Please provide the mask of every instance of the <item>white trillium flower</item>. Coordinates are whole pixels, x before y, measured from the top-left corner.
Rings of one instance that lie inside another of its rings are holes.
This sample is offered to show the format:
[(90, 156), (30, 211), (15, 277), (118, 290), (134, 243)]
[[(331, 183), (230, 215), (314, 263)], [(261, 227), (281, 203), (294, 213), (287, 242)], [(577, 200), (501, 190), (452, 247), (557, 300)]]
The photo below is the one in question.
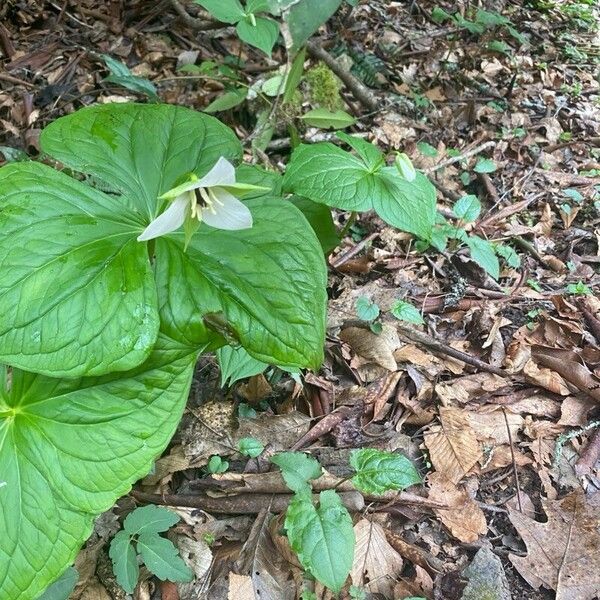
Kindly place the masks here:
[(193, 175), (189, 181), (173, 188), (158, 198), (162, 200), (171, 200), (171, 203), (166, 210), (153, 220), (136, 240), (141, 241), (150, 240), (177, 230), (189, 219), (203, 222), (212, 227), (227, 230), (238, 230), (251, 228), (253, 224), (251, 212), (232, 192), (242, 193), (251, 190), (265, 189), (258, 186), (236, 183), (234, 166), (222, 156), (210, 171), (200, 179)]

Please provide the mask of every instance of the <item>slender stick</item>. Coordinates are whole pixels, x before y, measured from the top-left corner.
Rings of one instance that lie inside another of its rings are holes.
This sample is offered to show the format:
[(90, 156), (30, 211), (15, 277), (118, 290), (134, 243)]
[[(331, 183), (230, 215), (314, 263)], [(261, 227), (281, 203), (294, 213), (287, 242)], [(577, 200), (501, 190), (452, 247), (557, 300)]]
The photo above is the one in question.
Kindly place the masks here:
[(480, 153), (491, 147), (495, 146), (496, 142), (491, 140), (486, 142), (467, 151), (460, 155), (452, 157), (433, 166), (425, 170), (426, 173), (431, 173), (443, 168), (471, 157)]

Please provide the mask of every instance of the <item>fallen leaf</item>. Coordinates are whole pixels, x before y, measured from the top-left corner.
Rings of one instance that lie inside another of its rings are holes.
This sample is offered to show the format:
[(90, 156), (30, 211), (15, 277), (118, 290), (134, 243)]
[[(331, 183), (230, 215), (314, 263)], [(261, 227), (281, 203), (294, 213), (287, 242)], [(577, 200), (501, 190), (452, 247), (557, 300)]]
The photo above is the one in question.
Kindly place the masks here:
[(517, 414), (507, 411), (498, 410), (495, 406), (491, 408), (495, 409), (490, 412), (485, 412), (465, 411), (468, 416), (470, 424), (478, 440), (488, 445), (494, 445), (509, 444), (515, 441), (517, 434), (523, 423), (523, 417)]
[(506, 385), (506, 380), (498, 375), (483, 372), (458, 378), (449, 383), (443, 383), (437, 384), (435, 389), (437, 394), (445, 405), (458, 403), (464, 404), (485, 394), (496, 391)]
[(358, 327), (347, 327), (340, 332), (339, 337), (342, 341), (346, 342), (358, 356), (370, 363), (374, 363), (390, 371), (398, 370), (393, 354), (394, 348), (387, 336), (380, 334), (375, 334), (369, 330)]
[(543, 524), (511, 509), (509, 518), (523, 539), (528, 549), (528, 554), (524, 557), (509, 555), (511, 562), (528, 583), (537, 590), (542, 586), (556, 591), (556, 600), (593, 600), (600, 592), (600, 554), (597, 550), (600, 546), (600, 496), (596, 494), (588, 498), (579, 490), (560, 500), (541, 500), (548, 521)]
[(235, 573), (230, 573), (229, 578), (228, 600), (256, 600), (252, 580), (248, 575), (239, 575)]
[(276, 548), (270, 534), (269, 528), (273, 515), (265, 508), (257, 517), (252, 529), (236, 563), (237, 570), (249, 573), (257, 596), (262, 600), (274, 599), (281, 600), (292, 600), (295, 596), (293, 586), (289, 584), (289, 565), (281, 554), (277, 552)]
[(528, 380), (538, 385), (555, 394), (566, 396), (570, 394), (570, 392), (563, 378), (557, 373), (548, 368), (539, 368), (533, 360), (529, 360), (525, 365), (523, 372)]
[(460, 600), (511, 600), (512, 597), (504, 569), (501, 561), (488, 547), (482, 547), (475, 555), (470, 565), (463, 570), (463, 575), (468, 581)]
[(464, 489), (460, 489), (452, 482), (447, 479), (440, 473), (430, 473), (428, 478), (429, 490), (429, 499), (442, 503), (449, 507), (444, 509), (434, 508), (435, 513), (454, 537), (465, 543), (471, 543), (476, 541), (487, 532), (487, 523), (483, 512)]
[(394, 585), (403, 568), (403, 562), (402, 558), (387, 541), (384, 529), (377, 523), (362, 518), (354, 527), (356, 540), (354, 560), (350, 576), (354, 585), (362, 587), (370, 593), (383, 595), (385, 597), (392, 597)]
[(430, 453), (430, 457), (436, 471), (442, 474), (452, 482), (456, 483), (476, 465), (483, 454), (474, 431), (471, 426), (469, 418), (465, 411), (450, 407), (441, 407), (439, 411), (440, 425), (434, 425), (424, 434), (425, 443)]

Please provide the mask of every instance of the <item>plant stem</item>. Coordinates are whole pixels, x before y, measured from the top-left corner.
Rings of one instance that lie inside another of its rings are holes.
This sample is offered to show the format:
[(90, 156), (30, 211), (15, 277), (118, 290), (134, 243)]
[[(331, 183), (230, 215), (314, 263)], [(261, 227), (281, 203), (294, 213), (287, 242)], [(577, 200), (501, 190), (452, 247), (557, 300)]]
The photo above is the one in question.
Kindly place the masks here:
[(341, 230), (339, 236), (343, 239), (348, 232), (349, 230), (356, 220), (358, 215), (357, 211), (352, 211), (349, 217)]

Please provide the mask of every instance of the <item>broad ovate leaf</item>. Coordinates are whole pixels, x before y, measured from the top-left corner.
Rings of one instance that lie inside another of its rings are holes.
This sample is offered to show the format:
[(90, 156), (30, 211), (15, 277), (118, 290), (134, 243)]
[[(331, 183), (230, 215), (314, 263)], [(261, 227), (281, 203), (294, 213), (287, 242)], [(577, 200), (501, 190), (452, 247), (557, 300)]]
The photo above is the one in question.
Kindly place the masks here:
[(300, 145), (294, 152), (284, 177), (284, 189), (317, 202), (341, 209), (363, 211), (372, 208), (370, 198), (372, 191), (372, 173), (361, 159), (345, 151), (331, 143), (326, 142), (310, 145)]
[(369, 448), (355, 450), (351, 453), (350, 464), (356, 472), (352, 479), (353, 484), (364, 493), (379, 495), (391, 490), (401, 490), (421, 482), (421, 479), (416, 469), (410, 460), (401, 454)]
[(293, 2), (286, 0), (279, 0), (275, 7), (285, 11), (283, 15), (289, 29), (290, 34), (288, 43), (289, 49), (293, 52), (298, 51), (313, 34), (333, 15), (340, 5), (343, 0), (297, 0)]
[(416, 235), (427, 240), (430, 237), (435, 220), (436, 210), (436, 189), (424, 174), (417, 172), (414, 181), (409, 181), (399, 176), (395, 168), (384, 168), (375, 176), (374, 191), (372, 200), (374, 209), (381, 218), (389, 224), (399, 229)]
[(72, 169), (94, 176), (123, 196), (119, 201), (148, 219), (147, 224), (162, 212), (163, 204), (157, 197), (176, 186), (183, 175), (192, 172), (201, 177), (213, 167), (221, 156), (235, 163), (241, 156), (241, 146), (234, 133), (215, 118), (186, 108), (163, 104), (151, 105), (124, 103), (88, 107), (55, 121), (43, 130), (40, 140), (43, 150)]
[(0, 599), (35, 600), (73, 561), (81, 545), (90, 534), (96, 516), (110, 508), (119, 497), (128, 492), (134, 482), (147, 473), (170, 439), (181, 416), (190, 386), (195, 356), (189, 349), (161, 335), (152, 354), (145, 363), (130, 372), (96, 378), (70, 379), (53, 379), (13, 369), (11, 389), (0, 396), (0, 528)]
[(59, 579), (49, 586), (38, 600), (68, 600), (70, 597), (79, 579), (79, 572), (73, 567), (69, 567), (62, 575)]
[(260, 17), (255, 17), (253, 24), (247, 17), (237, 22), (236, 31), (241, 40), (261, 50), (270, 57), (273, 48), (279, 36), (279, 27), (278, 23), (271, 19)]
[(325, 326), (326, 296), (326, 266), (319, 242), (307, 221), (294, 206), (280, 199), (260, 197), (247, 200), (246, 204), (253, 214), (254, 226), (250, 229), (229, 232), (201, 226), (184, 253), (181, 233), (157, 240), (156, 278), (164, 330), (174, 338), (191, 345), (205, 345), (215, 339), (215, 331), (232, 343), (243, 346), (250, 355), (263, 363), (294, 367), (319, 367), (322, 360)]
[(372, 144), (355, 137), (339, 134), (341, 139), (352, 146), (359, 156), (345, 151), (330, 142), (299, 146), (294, 152), (284, 178), (284, 189), (319, 203), (345, 210), (362, 211), (374, 209), (388, 224), (426, 239), (430, 237), (435, 220), (436, 208), (436, 192), (432, 183), (421, 173), (416, 173), (412, 182), (404, 179), (394, 167), (384, 167), (381, 152)]
[(158, 533), (166, 531), (180, 520), (180, 517), (175, 513), (165, 508), (154, 505), (149, 505), (135, 509), (127, 516), (124, 522), (124, 530), (130, 535), (139, 535), (143, 533)]
[(236, 159), (242, 150), (232, 131), (213, 118), (187, 109), (164, 105), (111, 104), (86, 108), (54, 122), (41, 133), (42, 149), (71, 168), (91, 175), (110, 195), (39, 163), (10, 164), (0, 170), (0, 223), (3, 228), (0, 256), (4, 274), (0, 286), (0, 360), (24, 369), (55, 377), (95, 375), (134, 368), (145, 360), (152, 349), (158, 330), (156, 291), (146, 245), (135, 239), (164, 207), (158, 197), (191, 171), (201, 178), (221, 157)]
[(314, 458), (302, 452), (289, 451), (276, 454), (271, 458), (271, 462), (279, 466), (286, 484), (292, 491), (297, 492), (305, 491), (310, 489), (308, 482), (321, 476), (322, 469), (318, 461)]
[(286, 532), (291, 547), (295, 551), (302, 566), (319, 581), (336, 593), (342, 588), (352, 567), (353, 561), (355, 538), (351, 517), (343, 505), (339, 496), (334, 490), (327, 490), (320, 493), (319, 507), (313, 505), (310, 492), (296, 495), (287, 509), (285, 523)]
[(18, 367), (55, 376), (99, 375), (111, 371), (131, 369), (145, 360), (153, 347), (159, 327), (155, 286), (146, 248), (135, 239), (143, 225), (139, 215), (122, 210), (119, 200), (39, 163), (13, 163), (0, 170), (0, 225), (2, 232), (0, 243), (0, 261), (3, 267), (0, 282), (0, 360)]

